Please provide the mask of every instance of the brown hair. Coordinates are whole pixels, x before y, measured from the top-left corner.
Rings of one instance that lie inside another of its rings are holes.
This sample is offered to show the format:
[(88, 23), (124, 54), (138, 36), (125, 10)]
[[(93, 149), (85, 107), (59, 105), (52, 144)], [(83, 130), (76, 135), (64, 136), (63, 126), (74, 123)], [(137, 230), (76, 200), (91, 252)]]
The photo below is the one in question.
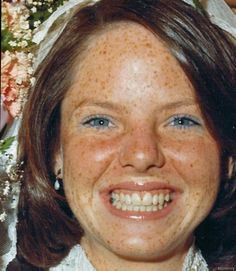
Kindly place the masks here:
[[(72, 247), (80, 241), (83, 231), (74, 217), (67, 203), (62, 188), (59, 193), (54, 190), (53, 185), (55, 178), (53, 171), (53, 163), (56, 150), (59, 144), (60, 128), (60, 105), (72, 81), (74, 65), (81, 53), (86, 50), (86, 41), (93, 35), (104, 29), (109, 24), (119, 21), (132, 21), (143, 25), (162, 39), (179, 62), (194, 86), (204, 114), (209, 124), (220, 143), (222, 150), (222, 177), (220, 191), (213, 210), (202, 224), (196, 229), (196, 241), (211, 268), (218, 265), (231, 266), (235, 261), (235, 232), (233, 228), (235, 209), (236, 169), (236, 141), (235, 137), (236, 129), (236, 48), (222, 31), (212, 24), (201, 10), (197, 10), (179, 0), (102, 0), (96, 4), (85, 7), (74, 14), (46, 58), (40, 66), (36, 74), (37, 81), (25, 109), (19, 138), (20, 152), (19, 159), (24, 161), (24, 178), (20, 195), (17, 232), (18, 236), (18, 257), (38, 267), (47, 268), (58, 264), (67, 254)], [(230, 158), (233, 166), (231, 176), (227, 176), (226, 169)]]

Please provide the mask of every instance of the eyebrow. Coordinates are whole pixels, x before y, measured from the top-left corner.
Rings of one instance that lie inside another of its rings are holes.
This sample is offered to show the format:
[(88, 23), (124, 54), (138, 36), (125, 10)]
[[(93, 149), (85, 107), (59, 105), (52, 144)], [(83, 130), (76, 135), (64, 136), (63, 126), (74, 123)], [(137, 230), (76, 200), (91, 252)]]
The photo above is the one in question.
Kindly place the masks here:
[(99, 107), (108, 109), (116, 111), (120, 111), (124, 109), (124, 106), (123, 106), (119, 104), (115, 104), (110, 102), (102, 101), (89, 100), (85, 99), (87, 100), (84, 100), (80, 103), (78, 107), (85, 106), (97, 106)]
[[(119, 111), (117, 112), (124, 110), (124, 106), (123, 106), (119, 104), (115, 104), (110, 102), (102, 101), (98, 101), (91, 99), (84, 99), (78, 106), (78, 107), (85, 106), (97, 106), (103, 108), (105, 108), (110, 110)], [(169, 103), (161, 105), (160, 104), (160, 109), (163, 110), (168, 110), (184, 106), (188, 106), (199, 105), (199, 103), (193, 99), (189, 98), (184, 100), (176, 101)]]
[(172, 109), (177, 107), (178, 109), (178, 107), (187, 106), (199, 105), (199, 103), (193, 99), (183, 99), (185, 100), (176, 101), (169, 103), (161, 105), (161, 108), (164, 109)]

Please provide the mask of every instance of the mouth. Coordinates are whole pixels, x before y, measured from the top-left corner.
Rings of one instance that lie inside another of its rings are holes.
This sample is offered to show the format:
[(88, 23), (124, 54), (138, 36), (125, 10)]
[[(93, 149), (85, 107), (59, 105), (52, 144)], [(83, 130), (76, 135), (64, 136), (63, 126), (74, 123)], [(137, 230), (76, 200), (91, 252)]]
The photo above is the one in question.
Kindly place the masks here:
[(172, 195), (171, 191), (167, 190), (151, 191), (135, 191), (135, 192), (124, 190), (116, 190), (111, 193), (110, 197), (110, 201), (113, 207), (114, 207), (119, 210), (124, 211), (147, 212), (155, 212), (167, 207), (170, 203), (172, 200), (173, 195)]
[(169, 214), (173, 208), (176, 201), (180, 192), (179, 190), (173, 187), (164, 184), (148, 183), (141, 185), (129, 183), (125, 183), (115, 187), (111, 187), (108, 191), (104, 192), (102, 197), (105, 205), (112, 214), (118, 216), (122, 218), (141, 219), (154, 219), (161, 218)]

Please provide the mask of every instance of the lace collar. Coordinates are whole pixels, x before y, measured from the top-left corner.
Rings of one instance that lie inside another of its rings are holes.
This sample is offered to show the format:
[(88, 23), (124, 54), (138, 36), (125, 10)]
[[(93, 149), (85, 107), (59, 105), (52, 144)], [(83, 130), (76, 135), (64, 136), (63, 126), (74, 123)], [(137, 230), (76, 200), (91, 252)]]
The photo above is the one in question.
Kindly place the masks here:
[[(68, 256), (57, 266), (49, 269), (51, 271), (72, 271), (76, 270), (76, 268), (81, 271), (96, 271), (96, 270), (92, 265), (88, 259), (84, 251), (80, 245), (75, 245), (71, 250)], [(197, 247), (193, 244), (190, 248), (185, 258), (182, 271), (207, 271), (209, 270), (207, 266), (206, 262), (203, 257), (200, 250), (196, 248)]]
[(57, 266), (49, 269), (51, 271), (75, 271), (76, 269), (80, 271), (96, 271), (96, 270), (92, 265), (88, 259), (84, 251), (80, 245), (75, 245), (71, 250), (68, 256)]

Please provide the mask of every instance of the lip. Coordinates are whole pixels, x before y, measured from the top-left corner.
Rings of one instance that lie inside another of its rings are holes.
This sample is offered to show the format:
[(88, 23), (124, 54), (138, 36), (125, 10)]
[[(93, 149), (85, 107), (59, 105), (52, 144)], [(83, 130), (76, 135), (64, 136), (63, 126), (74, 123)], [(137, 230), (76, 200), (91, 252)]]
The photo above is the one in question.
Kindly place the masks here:
[[(147, 220), (160, 219), (166, 217), (173, 209), (177, 202), (179, 197), (182, 192), (182, 190), (174, 186), (165, 183), (157, 182), (149, 182), (141, 183), (129, 182), (125, 182), (116, 185), (112, 185), (106, 188), (100, 192), (100, 196), (103, 203), (107, 210), (113, 215), (117, 216), (121, 218), (136, 220)], [(110, 195), (114, 190), (118, 190), (141, 191), (147, 191), (151, 192), (153, 190), (160, 190), (162, 189), (166, 189), (170, 190), (173, 196), (172, 200), (166, 207), (161, 210), (154, 212), (143, 212), (127, 211), (123, 211), (116, 208), (111, 204), (110, 199)]]
[(119, 184), (113, 185), (111, 185), (103, 190), (102, 193), (110, 193), (114, 190), (122, 189), (124, 190), (137, 191), (147, 191), (163, 189), (168, 189), (174, 192), (174, 191), (178, 191), (181, 192), (181, 189), (178, 188), (172, 185), (167, 184), (162, 182), (147, 182), (143, 183), (135, 182), (124, 182)]

